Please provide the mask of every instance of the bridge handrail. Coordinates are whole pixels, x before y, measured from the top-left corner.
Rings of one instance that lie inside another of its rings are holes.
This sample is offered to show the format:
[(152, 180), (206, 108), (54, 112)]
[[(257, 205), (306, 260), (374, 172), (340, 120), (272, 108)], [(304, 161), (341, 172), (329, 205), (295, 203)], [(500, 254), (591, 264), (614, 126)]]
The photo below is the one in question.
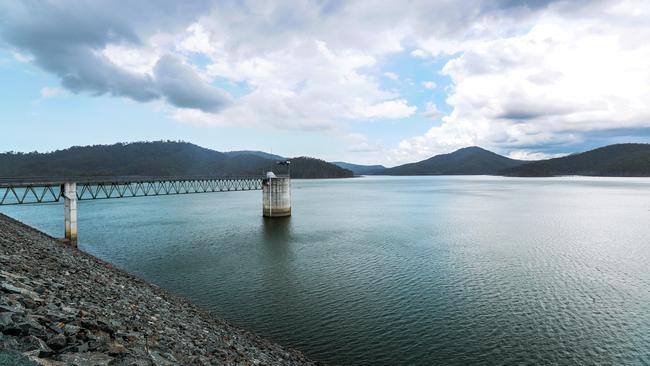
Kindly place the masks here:
[(119, 184), (124, 184), (142, 182), (180, 181), (217, 180), (257, 179), (263, 179), (264, 175), (235, 176), (197, 175), (192, 176), (80, 176), (58, 177), (0, 177), (0, 188), (28, 186), (32, 186), (57, 185), (67, 183), (90, 184), (108, 183)]

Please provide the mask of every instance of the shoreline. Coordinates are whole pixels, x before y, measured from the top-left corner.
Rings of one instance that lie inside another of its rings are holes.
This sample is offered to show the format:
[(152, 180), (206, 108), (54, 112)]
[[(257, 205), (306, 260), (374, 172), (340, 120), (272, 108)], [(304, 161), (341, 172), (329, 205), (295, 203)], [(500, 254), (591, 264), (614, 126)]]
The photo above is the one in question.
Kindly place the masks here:
[(185, 299), (120, 269), (89, 254), (67, 246), (56, 239), (8, 216), (0, 214), (0, 364), (7, 361), (19, 364), (64, 365), (72, 364), (151, 365), (257, 364), (316, 365), (322, 364), (309, 359), (299, 351), (277, 344), (231, 324)]

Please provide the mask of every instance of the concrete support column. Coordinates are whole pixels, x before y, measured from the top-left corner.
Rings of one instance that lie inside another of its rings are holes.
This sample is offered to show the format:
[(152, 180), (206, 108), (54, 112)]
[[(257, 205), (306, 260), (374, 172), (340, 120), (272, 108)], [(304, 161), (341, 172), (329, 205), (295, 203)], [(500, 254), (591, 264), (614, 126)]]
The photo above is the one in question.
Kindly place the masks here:
[(65, 226), (65, 239), (72, 247), (77, 247), (77, 206), (76, 183), (65, 183), (63, 186), (64, 208)]
[(268, 175), (263, 184), (263, 217), (283, 217), (291, 215), (291, 180), (287, 177), (268, 177)]

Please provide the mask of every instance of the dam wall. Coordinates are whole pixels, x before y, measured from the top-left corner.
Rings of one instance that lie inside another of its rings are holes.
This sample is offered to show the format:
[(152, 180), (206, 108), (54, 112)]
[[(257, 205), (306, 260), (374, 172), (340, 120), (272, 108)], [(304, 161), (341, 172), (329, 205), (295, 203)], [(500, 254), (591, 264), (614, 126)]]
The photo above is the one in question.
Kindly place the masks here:
[(45, 365), (257, 365), (314, 365), (319, 363), (310, 360), (298, 351), (284, 347), (239, 328), (200, 308), (183, 298), (171, 294), (130, 274), (15, 220), (0, 214), (0, 364), (26, 365), (35, 363)]

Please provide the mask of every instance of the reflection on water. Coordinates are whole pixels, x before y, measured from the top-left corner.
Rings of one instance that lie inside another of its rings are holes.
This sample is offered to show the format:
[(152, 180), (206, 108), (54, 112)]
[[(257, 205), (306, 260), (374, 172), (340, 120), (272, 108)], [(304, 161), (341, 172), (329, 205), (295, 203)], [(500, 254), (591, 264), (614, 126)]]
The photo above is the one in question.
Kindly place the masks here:
[(262, 223), (261, 230), (263, 234), (260, 245), (263, 249), (262, 264), (266, 272), (262, 274), (262, 282), (264, 287), (264, 291), (271, 296), (271, 302), (277, 306), (285, 306), (289, 300), (286, 297), (286, 291), (275, 291), (278, 287), (278, 281), (286, 283), (291, 279), (292, 270), (289, 264), (292, 259), (290, 247), (292, 242), (291, 237), (291, 217), (278, 217), (274, 218), (262, 217)]
[[(377, 177), (360, 179), (299, 181), (293, 183), (293, 217), (266, 219), (261, 217), (261, 193), (257, 191), (83, 202), (79, 206), (80, 248), (188, 298), (232, 321), (324, 361), (341, 364), (574, 364), (650, 364), (650, 224), (650, 179), (580, 178), (524, 179), (488, 177)], [(3, 211), (58, 237), (62, 234), (62, 207), (58, 205), (3, 207)]]
[(273, 218), (263, 217), (262, 220), (263, 236), (265, 247), (273, 249), (269, 252), (272, 254), (276, 251), (285, 251), (287, 245), (291, 240), (291, 216), (286, 217), (279, 217)]

